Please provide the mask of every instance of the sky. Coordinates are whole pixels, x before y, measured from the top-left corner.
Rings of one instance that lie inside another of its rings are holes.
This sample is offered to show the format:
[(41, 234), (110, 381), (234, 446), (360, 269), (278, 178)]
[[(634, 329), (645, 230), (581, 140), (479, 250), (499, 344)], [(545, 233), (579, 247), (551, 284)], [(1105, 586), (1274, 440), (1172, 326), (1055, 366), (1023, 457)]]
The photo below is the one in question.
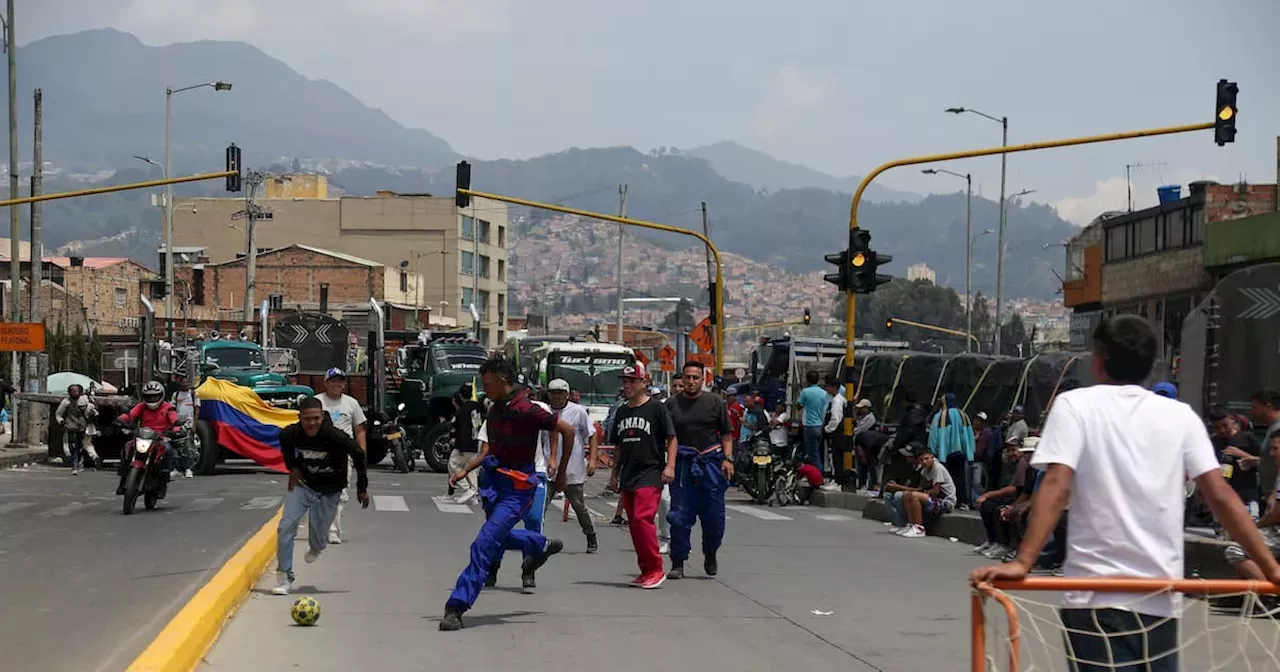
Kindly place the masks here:
[[(967, 0), (796, 0), (791, 3), (733, 0), (217, 0), (17, 0), (17, 43), (101, 26), (125, 30), (151, 45), (206, 39), (248, 41), (311, 79), (328, 79), (407, 126), (427, 129), (450, 142), (457, 152), (481, 158), (522, 158), (578, 147), (630, 145), (644, 151), (661, 146), (684, 148), (731, 140), (834, 175), (861, 175), (889, 160), (1000, 144), (1000, 125), (973, 114), (945, 115), (944, 109), (959, 105), (1009, 119), (1010, 144), (1208, 121), (1213, 118), (1215, 83), (1223, 77), (1240, 83), (1239, 135), (1235, 144), (1217, 148), (1210, 131), (1013, 155), (1008, 160), (1008, 193), (1034, 189), (1026, 200), (1054, 204), (1065, 218), (1083, 225), (1102, 211), (1126, 209), (1126, 165), (1131, 163), (1135, 206), (1154, 205), (1156, 186), (1205, 179), (1275, 183), (1280, 129), (1280, 39), (1280, 3), (1275, 0)], [(922, 193), (955, 191), (961, 182), (900, 167), (879, 178), (885, 185)], [(999, 193), (1000, 159), (988, 156), (939, 166), (974, 175), (975, 188), (993, 200)]]

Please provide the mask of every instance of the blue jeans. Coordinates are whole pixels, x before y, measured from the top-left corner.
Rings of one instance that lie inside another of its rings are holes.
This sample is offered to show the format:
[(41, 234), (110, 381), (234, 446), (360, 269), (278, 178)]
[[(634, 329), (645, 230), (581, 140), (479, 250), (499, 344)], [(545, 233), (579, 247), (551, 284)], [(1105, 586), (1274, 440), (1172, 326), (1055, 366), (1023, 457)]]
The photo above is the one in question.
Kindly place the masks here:
[(885, 498), (885, 503), (890, 515), (892, 523), (896, 527), (901, 527), (907, 524), (907, 519), (903, 497), (904, 493), (900, 491), (888, 494)]
[(968, 465), (968, 482), (969, 490), (967, 502), (970, 506), (974, 505), (978, 498), (984, 491), (984, 487), (986, 479), (986, 466), (980, 462), (970, 462)]
[(671, 536), (670, 555), (673, 563), (683, 563), (690, 555), (692, 528), (696, 520), (701, 522), (702, 538), (702, 549), (704, 556), (715, 555), (722, 543), (725, 531), (725, 493), (729, 484), (720, 468), (724, 453), (718, 449), (703, 453), (681, 445), (677, 454), (676, 479), (669, 487), (671, 502), (668, 518)]
[(538, 471), (538, 483), (530, 510), (523, 517), (524, 526), (526, 530), (537, 533), (542, 533), (547, 494), (547, 474)]
[(284, 510), (278, 526), (277, 556), (278, 572), (287, 575), (290, 581), (294, 580), (293, 565), (293, 550), (298, 526), (303, 516), (309, 513), (308, 524), (308, 539), (310, 550), (321, 551), (328, 545), (328, 532), (330, 524), (334, 518), (341, 493), (319, 493), (300, 483), (287, 493), (284, 503)]
[(807, 461), (817, 467), (820, 471), (824, 471), (823, 458), (823, 426), (804, 426), (802, 436), (803, 446)]
[(68, 444), (70, 465), (74, 469), (79, 467), (85, 434), (85, 430), (73, 430), (69, 429), (65, 431)]

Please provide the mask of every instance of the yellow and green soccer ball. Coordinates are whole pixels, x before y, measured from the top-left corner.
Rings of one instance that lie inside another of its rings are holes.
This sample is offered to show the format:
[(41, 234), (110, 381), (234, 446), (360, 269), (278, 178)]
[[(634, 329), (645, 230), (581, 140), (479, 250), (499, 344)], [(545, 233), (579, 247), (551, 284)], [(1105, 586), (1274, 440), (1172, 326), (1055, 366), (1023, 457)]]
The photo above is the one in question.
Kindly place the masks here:
[(296, 599), (291, 608), (291, 614), (294, 621), (301, 626), (310, 626), (315, 624), (318, 620), (321, 614), (321, 608), (317, 600), (308, 596), (303, 596)]

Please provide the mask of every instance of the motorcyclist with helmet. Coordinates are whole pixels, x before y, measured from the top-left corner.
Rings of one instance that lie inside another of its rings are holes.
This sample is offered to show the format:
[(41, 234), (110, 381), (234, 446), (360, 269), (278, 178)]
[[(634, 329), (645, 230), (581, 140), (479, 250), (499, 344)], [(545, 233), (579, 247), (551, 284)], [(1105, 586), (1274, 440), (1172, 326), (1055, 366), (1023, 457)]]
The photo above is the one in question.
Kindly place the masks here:
[[(118, 418), (119, 424), (150, 428), (159, 434), (164, 444), (164, 452), (162, 468), (162, 491), (167, 489), (173, 459), (171, 446), (166, 434), (179, 423), (177, 408), (170, 403), (164, 400), (164, 387), (159, 381), (151, 380), (144, 384), (141, 390), (142, 401)], [(125, 479), (129, 469), (128, 455), (121, 455), (119, 471), (120, 479), (116, 495), (124, 495)]]

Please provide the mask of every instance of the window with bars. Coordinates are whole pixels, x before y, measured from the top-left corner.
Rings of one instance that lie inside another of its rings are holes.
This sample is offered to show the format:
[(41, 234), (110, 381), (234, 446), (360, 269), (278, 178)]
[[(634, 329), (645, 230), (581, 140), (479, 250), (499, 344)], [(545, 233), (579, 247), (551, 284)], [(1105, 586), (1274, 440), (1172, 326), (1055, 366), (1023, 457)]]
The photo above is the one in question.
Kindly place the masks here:
[(474, 275), (474, 263), (475, 257), (472, 252), (464, 251), (460, 253), (460, 273), (463, 275)]
[(470, 216), (463, 215), (461, 218), (461, 224), (460, 237), (465, 240), (473, 240), (475, 233), (475, 220)]

